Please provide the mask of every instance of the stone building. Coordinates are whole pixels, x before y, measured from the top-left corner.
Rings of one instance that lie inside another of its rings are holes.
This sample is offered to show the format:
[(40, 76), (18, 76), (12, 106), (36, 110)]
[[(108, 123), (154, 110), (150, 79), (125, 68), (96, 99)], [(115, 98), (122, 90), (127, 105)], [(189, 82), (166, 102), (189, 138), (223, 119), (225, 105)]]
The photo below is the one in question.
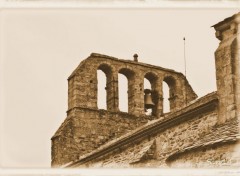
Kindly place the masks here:
[[(93, 53), (78, 66), (68, 78), (68, 104), (67, 117), (52, 138), (52, 167), (177, 167), (240, 167), (239, 123), (240, 109), (240, 12), (214, 25), (216, 36), (220, 41), (219, 45), (215, 52), (216, 74), (217, 91), (198, 98), (183, 74), (173, 70), (138, 62), (136, 54), (133, 61), (124, 60), (104, 55)], [(107, 110), (98, 109), (97, 102), (97, 83), (97, 70), (102, 70), (106, 75)], [(119, 111), (118, 73), (125, 75), (128, 80), (128, 113)], [(163, 113), (163, 96), (162, 85), (163, 81), (167, 83), (169, 88), (170, 113)], [(143, 90), (144, 77), (151, 82), (151, 90)], [(152, 108), (152, 115), (145, 115), (145, 108)]]

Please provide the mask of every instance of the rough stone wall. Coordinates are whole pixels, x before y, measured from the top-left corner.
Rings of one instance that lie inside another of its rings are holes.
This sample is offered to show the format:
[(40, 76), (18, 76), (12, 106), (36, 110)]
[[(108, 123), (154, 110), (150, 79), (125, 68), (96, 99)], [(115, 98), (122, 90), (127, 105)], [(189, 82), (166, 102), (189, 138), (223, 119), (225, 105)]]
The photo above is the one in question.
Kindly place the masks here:
[(217, 146), (211, 146), (207, 148), (200, 148), (197, 150), (192, 150), (192, 151), (180, 156), (173, 161), (171, 163), (171, 167), (176, 168), (184, 168), (182, 167), (189, 168), (213, 168), (222, 167), (220, 168), (228, 167), (226, 168), (232, 167), (239, 168), (240, 166), (240, 156), (239, 151), (240, 147), (240, 143), (232, 142), (221, 144)]
[[(161, 133), (156, 136), (151, 136), (151, 141), (156, 141), (156, 148), (154, 154), (154, 160), (157, 160), (153, 166), (158, 167), (166, 167), (166, 161), (168, 157), (177, 151), (188, 147), (194, 144), (198, 140), (216, 123), (217, 119), (216, 112), (211, 113), (206, 115), (201, 118), (197, 117), (199, 118), (181, 124), (171, 128)], [(127, 155), (132, 152), (133, 154), (137, 156), (142, 148), (149, 143), (149, 139), (143, 141), (138, 145), (133, 146), (135, 147), (131, 147), (124, 152), (117, 155), (111, 154), (110, 158), (105, 159), (102, 165), (108, 167), (108, 164), (112, 165), (116, 165), (120, 164), (124, 165), (128, 164), (134, 167), (139, 167), (143, 166), (141, 163), (144, 163), (145, 167), (147, 161), (144, 162), (143, 160), (148, 160), (153, 158), (144, 158), (142, 161), (139, 157), (139, 161), (135, 163), (131, 163), (131, 155)], [(153, 167), (149, 162), (148, 167)], [(121, 157), (123, 156), (130, 156), (128, 157)]]
[(223, 123), (227, 120), (233, 118), (237, 116), (240, 117), (240, 70), (239, 59), (240, 47), (239, 49), (240, 39), (239, 30), (240, 22), (239, 24), (240, 15), (237, 14), (213, 26), (216, 31), (216, 36), (220, 41), (219, 46), (216, 51), (215, 54), (216, 71), (217, 87), (220, 102), (219, 109), (219, 123)]
[(152, 148), (154, 148), (154, 140), (149, 140), (151, 141), (146, 141), (140, 144), (131, 144), (133, 145), (125, 150), (124, 151), (124, 147), (115, 151), (115, 153), (111, 153), (111, 157), (110, 155), (107, 157), (103, 159), (95, 159), (97, 160), (92, 162), (94, 163), (89, 163), (85, 166), (92, 167), (105, 167), (109, 168), (114, 167), (129, 167), (131, 163), (133, 163), (137, 162), (143, 158), (151, 159), (149, 158), (154, 155)]
[[(223, 124), (217, 124), (210, 128), (210, 131), (199, 139), (195, 141), (195, 143), (188, 147), (182, 150), (177, 151), (176, 153), (168, 157), (168, 164), (173, 167), (177, 162), (179, 166), (181, 161), (181, 160), (185, 160), (182, 162), (182, 166), (189, 167), (188, 163), (193, 163), (192, 167), (196, 166), (201, 168), (202, 166), (207, 167), (207, 162), (209, 165), (209, 167), (219, 166), (220, 167), (225, 165), (231, 163), (233, 164), (232, 160), (235, 160), (240, 157), (239, 152), (232, 151), (235, 150), (237, 145), (235, 144), (239, 138), (238, 130), (239, 126), (239, 122), (237, 118), (227, 121)], [(222, 155), (224, 152), (225, 149), (225, 155)], [(216, 155), (213, 157), (210, 155)], [(213, 163), (209, 163), (210, 160)], [(206, 155), (209, 154), (209, 156)], [(237, 164), (240, 165), (240, 163)]]
[[(209, 110), (205, 112), (197, 113), (197, 115), (189, 118), (191, 120), (183, 120), (179, 122), (173, 122), (173, 126), (169, 125), (166, 129), (155, 134), (150, 133), (143, 138), (136, 141), (133, 141), (126, 145), (119, 148), (113, 150), (107, 154), (100, 157), (92, 160), (84, 164), (84, 166), (95, 167), (130, 167), (154, 167), (167, 167), (167, 159), (178, 152), (182, 152), (189, 149), (189, 147), (196, 148), (209, 143), (217, 140), (212, 136), (217, 130), (213, 130), (217, 124), (217, 110), (215, 106), (215, 109)], [(187, 107), (187, 111), (182, 110), (182, 111), (171, 114), (170, 117), (175, 118), (182, 113), (196, 109), (207, 103), (208, 101), (213, 100), (216, 94), (211, 94), (194, 103), (189, 107)], [(224, 128), (221, 132), (225, 135), (228, 128)], [(236, 129), (236, 124), (234, 127), (230, 125), (229, 129), (230, 128)], [(158, 120), (160, 124), (161, 120)], [(162, 120), (162, 123), (166, 122)]]
[(67, 116), (69, 117), (65, 119), (65, 121), (54, 136), (52, 138), (52, 145), (51, 152), (52, 160), (51, 164), (53, 167), (63, 165), (65, 164), (64, 160), (65, 161), (69, 162), (78, 159), (78, 156), (75, 154), (77, 149), (73, 142), (73, 133), (72, 128), (73, 130), (73, 124), (71, 120), (71, 117), (73, 116)]
[(79, 157), (92, 151), (98, 148), (102, 145), (125, 134), (130, 131), (146, 123), (156, 117), (150, 116), (145, 115), (137, 117), (136, 116), (121, 112), (112, 112), (104, 110), (100, 110), (85, 108), (83, 108), (72, 110), (65, 122), (61, 126), (52, 139), (52, 166), (57, 167), (65, 164), (79, 159)]
[(158, 134), (144, 139), (143, 141), (134, 142), (130, 145), (122, 147), (111, 152), (107, 155), (98, 158), (84, 164), (84, 166), (93, 167), (182, 167), (190, 168), (188, 167), (223, 167), (225, 166), (240, 167), (240, 153), (239, 151), (240, 147), (238, 129), (239, 121), (235, 118), (221, 125), (217, 124), (217, 110), (204, 114), (189, 121), (181, 123)]
[(201, 114), (193, 120), (180, 124), (175, 127), (170, 128), (161, 134), (159, 134), (156, 140), (157, 145), (156, 152), (156, 159), (162, 162), (161, 164), (164, 165), (166, 164), (166, 159), (174, 153), (179, 150), (183, 150), (188, 147), (193, 145), (198, 141), (202, 139), (204, 135), (206, 135), (215, 124), (216, 124), (217, 120), (217, 116), (216, 112), (212, 112), (205, 114)]

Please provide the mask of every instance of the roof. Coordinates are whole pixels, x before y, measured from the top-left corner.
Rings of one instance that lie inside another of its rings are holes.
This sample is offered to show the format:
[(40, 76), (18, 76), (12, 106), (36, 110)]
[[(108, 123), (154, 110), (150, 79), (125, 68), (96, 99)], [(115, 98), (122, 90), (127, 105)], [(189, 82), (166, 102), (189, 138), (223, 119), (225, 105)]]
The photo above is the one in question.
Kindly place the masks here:
[[(128, 152), (128, 154), (124, 157), (128, 159), (127, 160), (123, 159), (123, 160), (116, 161), (116, 163), (111, 163), (111, 161), (104, 162), (103, 160), (103, 165), (108, 165), (108, 167), (112, 165), (118, 164), (117, 165), (119, 166), (117, 167), (127, 165), (130, 163), (131, 165), (131, 163), (135, 163), (141, 161), (147, 154), (148, 156), (148, 152), (153, 145), (154, 145), (155, 139), (153, 139), (149, 141), (143, 144), (145, 145), (141, 147), (137, 147), (133, 150), (136, 152), (132, 153), (134, 152)], [(77, 165), (76, 167), (78, 167)]]
[(198, 140), (192, 145), (183, 149), (177, 151), (171, 154), (170, 155), (167, 159), (167, 163), (168, 162), (172, 160), (176, 157), (182, 154), (193, 150), (194, 149), (199, 149), (199, 147), (203, 148), (212, 145), (218, 145), (221, 143), (225, 143), (234, 142), (239, 139), (240, 139), (240, 135), (238, 132), (239, 129), (238, 128), (239, 121), (236, 119), (235, 119), (227, 121), (225, 124), (223, 124), (213, 127), (210, 132), (201, 138), (201, 140)]

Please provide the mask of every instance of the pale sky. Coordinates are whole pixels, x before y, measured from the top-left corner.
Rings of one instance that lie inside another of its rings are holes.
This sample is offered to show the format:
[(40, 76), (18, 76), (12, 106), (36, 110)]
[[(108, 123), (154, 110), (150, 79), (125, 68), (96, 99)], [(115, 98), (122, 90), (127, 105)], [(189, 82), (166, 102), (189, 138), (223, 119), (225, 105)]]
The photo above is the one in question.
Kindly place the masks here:
[(187, 77), (189, 82), (199, 97), (216, 90), (214, 54), (219, 42), (215, 37), (215, 31), (211, 26), (239, 11), (235, 9), (163, 9), (159, 8), (151, 9), (137, 9), (30, 9), (6, 9), (1, 11), (0, 38), (1, 93), (0, 97), (1, 103), (0, 111), (1, 125), (1, 151), (0, 155), (2, 167), (50, 167), (51, 159), (51, 143), (50, 139), (66, 117), (67, 103), (67, 78), (80, 62), (94, 52), (108, 55), (124, 59), (132, 59), (135, 52), (139, 55), (139, 61), (176, 70), (184, 73), (183, 50), (183, 37), (186, 37)]

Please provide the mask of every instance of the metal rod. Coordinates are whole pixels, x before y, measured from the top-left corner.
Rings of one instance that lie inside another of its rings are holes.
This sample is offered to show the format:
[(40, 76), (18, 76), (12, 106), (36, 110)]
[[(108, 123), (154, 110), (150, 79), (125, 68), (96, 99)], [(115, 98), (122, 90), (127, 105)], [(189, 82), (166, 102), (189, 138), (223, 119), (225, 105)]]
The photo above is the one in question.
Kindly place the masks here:
[[(186, 62), (186, 50), (185, 52), (186, 48), (185, 40), (186, 40), (184, 36), (183, 41), (184, 39), (184, 65), (185, 73), (185, 77), (187, 80), (187, 70), (186, 72), (187, 68), (185, 67), (187, 67)], [(187, 81), (186, 79), (185, 82), (185, 105), (187, 105)]]
[(186, 58), (185, 47), (186, 49), (185, 41), (185, 37), (183, 38), (184, 42), (184, 63), (185, 73), (185, 77), (187, 77), (186, 70)]

